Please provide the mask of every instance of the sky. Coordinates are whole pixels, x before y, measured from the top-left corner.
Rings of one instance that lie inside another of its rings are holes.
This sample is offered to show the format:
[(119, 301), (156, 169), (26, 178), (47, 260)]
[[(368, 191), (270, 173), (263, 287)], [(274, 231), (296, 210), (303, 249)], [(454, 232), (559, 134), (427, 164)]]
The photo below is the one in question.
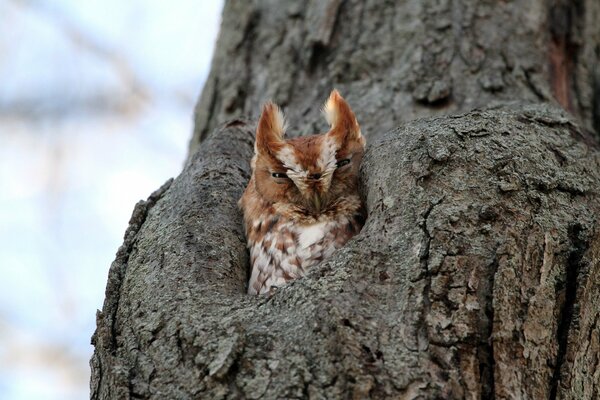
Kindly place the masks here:
[(0, 399), (85, 399), (89, 397), (89, 359), (93, 351), (89, 341), (95, 327), (95, 312), (102, 307), (108, 270), (123, 237), (133, 206), (181, 170), (191, 135), (193, 107), (208, 73), (220, 20), (222, 0), (127, 0), (0, 0)]

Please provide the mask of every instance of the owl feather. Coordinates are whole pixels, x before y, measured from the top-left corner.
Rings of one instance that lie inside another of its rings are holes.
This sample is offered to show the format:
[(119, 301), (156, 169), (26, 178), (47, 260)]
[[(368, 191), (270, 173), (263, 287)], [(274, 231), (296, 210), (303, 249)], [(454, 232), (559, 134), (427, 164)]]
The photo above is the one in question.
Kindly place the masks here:
[(358, 192), (358, 170), (364, 153), (365, 141), (354, 113), (338, 91), (333, 90), (323, 108), (323, 112), (331, 128), (326, 133), (285, 139), (286, 121), (279, 107), (271, 102), (264, 105), (257, 127), (251, 179), (239, 203), (244, 215), (244, 224), (250, 252), (251, 269), (248, 294), (271, 294), (274, 289), (302, 276), (312, 267), (330, 256), (361, 230), (365, 217), (365, 211)]

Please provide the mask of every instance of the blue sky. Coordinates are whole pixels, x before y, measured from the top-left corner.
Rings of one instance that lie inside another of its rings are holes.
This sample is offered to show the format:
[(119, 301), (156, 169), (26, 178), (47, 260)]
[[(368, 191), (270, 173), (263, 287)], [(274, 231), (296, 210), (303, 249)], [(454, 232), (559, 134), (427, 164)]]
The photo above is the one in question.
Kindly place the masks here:
[(221, 1), (177, 0), (169, 2), (154, 0), (55, 0), (0, 0), (0, 89), (0, 277), (0, 399), (88, 399), (89, 359), (93, 350), (89, 342), (94, 328), (95, 310), (101, 308), (108, 269), (122, 238), (133, 206), (181, 169), (191, 132), (193, 107), (207, 74), (220, 21)]

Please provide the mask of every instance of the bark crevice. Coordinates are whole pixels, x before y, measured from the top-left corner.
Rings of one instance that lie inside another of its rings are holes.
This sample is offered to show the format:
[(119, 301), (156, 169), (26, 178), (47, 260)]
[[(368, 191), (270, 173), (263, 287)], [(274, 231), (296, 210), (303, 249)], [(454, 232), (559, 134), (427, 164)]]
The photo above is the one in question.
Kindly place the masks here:
[(578, 77), (575, 73), (580, 50), (579, 39), (584, 12), (584, 2), (580, 0), (552, 0), (552, 4), (549, 10), (548, 21), (551, 39), (550, 44), (550, 80), (554, 96), (564, 109), (573, 112), (577, 109), (573, 102), (580, 100), (577, 91), (577, 82), (573, 81)]
[(577, 307), (578, 300), (577, 296), (581, 270), (585, 268), (582, 264), (582, 259), (589, 248), (589, 244), (583, 227), (580, 223), (576, 223), (569, 227), (569, 237), (571, 244), (571, 249), (568, 255), (568, 259), (565, 272), (564, 293), (564, 298), (560, 314), (556, 335), (558, 347), (552, 377), (550, 384), (551, 389), (549, 399), (554, 400), (557, 398), (558, 388), (560, 384), (564, 371), (571, 330)]
[(499, 264), (496, 249), (492, 263), (488, 267), (487, 285), (485, 299), (485, 307), (484, 311), (485, 315), (483, 341), (479, 344), (482, 348), (482, 353), (480, 357), (480, 371), (482, 391), (482, 399), (488, 399), (493, 400), (496, 398), (495, 385), (495, 370), (496, 364), (494, 356), (494, 339), (493, 335), (494, 329), (494, 293), (495, 277)]

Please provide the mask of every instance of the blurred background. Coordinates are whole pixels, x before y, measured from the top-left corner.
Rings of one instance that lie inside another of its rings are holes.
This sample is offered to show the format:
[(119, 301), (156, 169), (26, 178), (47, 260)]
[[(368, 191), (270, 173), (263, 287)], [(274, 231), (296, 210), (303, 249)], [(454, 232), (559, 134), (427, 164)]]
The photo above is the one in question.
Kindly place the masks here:
[(95, 328), (95, 313), (102, 305), (108, 269), (123, 236), (133, 206), (181, 170), (191, 133), (193, 108), (207, 74), (220, 21), (222, 0), (0, 0), (0, 399), (88, 399), (89, 359), (93, 350), (89, 340)]

